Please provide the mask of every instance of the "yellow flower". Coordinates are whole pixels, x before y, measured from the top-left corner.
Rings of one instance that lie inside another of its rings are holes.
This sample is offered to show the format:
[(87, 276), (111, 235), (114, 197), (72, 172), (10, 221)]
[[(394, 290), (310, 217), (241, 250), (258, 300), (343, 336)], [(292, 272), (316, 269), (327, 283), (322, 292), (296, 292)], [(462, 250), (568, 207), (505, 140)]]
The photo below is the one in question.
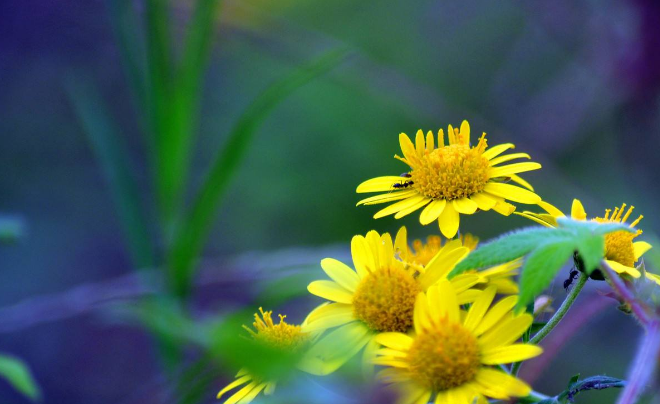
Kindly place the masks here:
[[(303, 328), (304, 322), (302, 326), (285, 323), (285, 315), (279, 315), (279, 323), (275, 324), (272, 319), (272, 311), (264, 311), (259, 307), (261, 317), (256, 312), (254, 316), (255, 320), (253, 324), (254, 330), (244, 325), (243, 327), (247, 330), (254, 340), (267, 346), (288, 353), (298, 353), (310, 343), (310, 335)], [(263, 380), (244, 367), (237, 374), (235, 380), (220, 391), (217, 396), (218, 400), (227, 392), (240, 386), (244, 386), (227, 399), (223, 404), (232, 404), (236, 403), (247, 404), (253, 401), (262, 390), (265, 395), (270, 395), (275, 391), (277, 380)]]
[(376, 337), (376, 341), (385, 347), (376, 352), (375, 364), (385, 366), (377, 375), (381, 380), (398, 388), (400, 404), (427, 403), (433, 399), (436, 404), (457, 404), (488, 403), (486, 397), (502, 400), (529, 395), (531, 389), (526, 383), (497, 368), (498, 365), (526, 360), (541, 354), (542, 348), (531, 344), (515, 343), (532, 324), (533, 318), (530, 314), (513, 315), (512, 310), (517, 301), (517, 296), (509, 296), (490, 307), (496, 292), (494, 287), (489, 287), (476, 300), (465, 315), (460, 309), (460, 303), (449, 282), (442, 280), (416, 299), (414, 315), (414, 334), (394, 333), (382, 333)]
[[(435, 147), (433, 134), (429, 131), (425, 138), (421, 130), (417, 132), (415, 145), (405, 133), (400, 133), (399, 140), (404, 157), (394, 156), (410, 167), (410, 172), (397, 176), (378, 177), (365, 181), (357, 187), (357, 193), (376, 192), (389, 192), (361, 200), (357, 205), (366, 205), (399, 201), (376, 213), (374, 219), (393, 214), (398, 219), (422, 208), (420, 223), (426, 226), (437, 219), (442, 233), (447, 238), (453, 238), (458, 231), (460, 214), (474, 214), (478, 209), (487, 211), (492, 209), (508, 217), (516, 208), (504, 199), (526, 204), (536, 204), (542, 199), (533, 192), (532, 186), (516, 174), (537, 169), (542, 165), (532, 162), (526, 162), (497, 166), (502, 163), (521, 158), (531, 158), (527, 153), (517, 153), (500, 156), (504, 151), (514, 148), (513, 144), (501, 144), (487, 150), (486, 133), (482, 135), (476, 146), (470, 148), (470, 129), (467, 121), (463, 121), (460, 130), (449, 125), (446, 145), (442, 129), (438, 134), (438, 148)], [(527, 189), (504, 183), (510, 179)]]
[[(616, 272), (620, 274), (627, 274), (638, 279), (642, 273), (634, 266), (641, 256), (652, 247), (649, 243), (642, 241), (634, 242), (632, 241), (642, 233), (641, 229), (635, 232), (617, 231), (605, 235), (605, 260), (612, 268)], [(545, 201), (538, 204), (547, 212), (540, 214), (526, 211), (518, 214), (548, 227), (557, 227), (557, 218), (566, 216), (558, 209)], [(633, 211), (633, 205), (625, 212), (626, 204), (624, 203), (620, 208), (606, 209), (604, 217), (595, 217), (589, 220), (605, 223), (621, 223), (626, 224)], [(587, 220), (587, 214), (582, 204), (578, 199), (573, 199), (571, 211), (571, 218), (575, 220)], [(643, 214), (628, 225), (633, 228), (642, 220)], [(650, 279), (657, 280), (652, 274), (648, 274)]]
[[(398, 252), (399, 259), (407, 265), (415, 267), (416, 270), (423, 272), (424, 268), (443, 246), (443, 242), (441, 237), (436, 235), (428, 236), (426, 243), (416, 238), (412, 243), (412, 248), (410, 248), (407, 239), (407, 231), (405, 226), (400, 228), (395, 239), (395, 251)], [(473, 288), (483, 289), (490, 285), (496, 285), (498, 293), (505, 294), (516, 294), (520, 292), (517, 284), (512, 278), (519, 273), (519, 269), (522, 263), (522, 260), (515, 260), (508, 263), (492, 267), (481, 271), (472, 270), (465, 272), (479, 276), (479, 283)], [(467, 233), (460, 236), (460, 243), (470, 251), (473, 251), (478, 246), (479, 239), (471, 234)], [(455, 241), (445, 240), (444, 245)]]
[[(307, 352), (306, 366), (302, 369), (314, 374), (327, 374), (336, 370), (368, 344), (377, 333), (395, 331), (406, 332), (412, 328), (415, 300), (418, 294), (426, 290), (440, 279), (444, 279), (457, 263), (470, 252), (459, 240), (450, 241), (440, 248), (435, 256), (424, 268), (409, 266), (397, 259), (392, 240), (388, 232), (381, 235), (371, 230), (365, 237), (358, 235), (352, 238), (351, 247), (354, 269), (335, 259), (327, 258), (321, 261), (322, 268), (332, 280), (321, 280), (310, 283), (308, 289), (311, 293), (329, 301), (316, 308), (308, 317), (307, 331), (313, 332), (338, 327), (326, 335)], [(483, 292), (470, 288), (479, 282), (479, 276), (472, 274), (462, 274), (450, 280), (461, 304), (469, 303)], [(373, 344), (363, 353), (367, 358)]]

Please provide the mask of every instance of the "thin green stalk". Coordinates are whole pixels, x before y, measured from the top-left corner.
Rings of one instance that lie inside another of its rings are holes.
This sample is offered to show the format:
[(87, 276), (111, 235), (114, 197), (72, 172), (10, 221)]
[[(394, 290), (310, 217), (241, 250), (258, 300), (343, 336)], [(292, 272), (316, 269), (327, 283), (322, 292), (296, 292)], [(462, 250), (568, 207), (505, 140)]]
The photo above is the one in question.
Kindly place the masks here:
[[(537, 344), (545, 338), (560, 322), (567, 313), (588, 280), (588, 276), (582, 272), (577, 282), (555, 314), (551, 318), (542, 329), (537, 332), (530, 340), (529, 343), (533, 344)], [(522, 362), (518, 362), (513, 365), (511, 372), (512, 375), (517, 375)]]

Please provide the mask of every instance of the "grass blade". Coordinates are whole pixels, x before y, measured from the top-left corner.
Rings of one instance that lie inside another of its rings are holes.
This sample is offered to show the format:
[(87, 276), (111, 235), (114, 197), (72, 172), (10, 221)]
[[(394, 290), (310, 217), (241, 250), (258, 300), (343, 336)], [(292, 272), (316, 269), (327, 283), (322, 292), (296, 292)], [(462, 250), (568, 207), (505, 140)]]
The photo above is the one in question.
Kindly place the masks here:
[(29, 398), (33, 401), (38, 401), (41, 397), (41, 392), (39, 387), (35, 381), (27, 365), (22, 360), (6, 355), (0, 355), (0, 377), (4, 379), (18, 391), (25, 396)]
[(168, 259), (168, 279), (175, 293), (184, 297), (189, 291), (194, 268), (194, 261), (201, 251), (211, 228), (215, 214), (229, 183), (245, 155), (251, 141), (260, 126), (272, 110), (282, 101), (300, 87), (336, 66), (345, 59), (348, 53), (347, 49), (337, 49), (329, 52), (270, 86), (250, 104), (236, 123), (230, 133), (226, 145), (215, 159), (189, 213), (178, 229), (172, 250)]
[(134, 264), (139, 268), (154, 266), (154, 255), (144, 215), (141, 208), (138, 189), (128, 163), (128, 156), (111, 119), (103, 102), (92, 87), (83, 85), (80, 80), (76, 79), (69, 82), (69, 95), (75, 111), (82, 125), (83, 129), (107, 179), (126, 238), (127, 242)]

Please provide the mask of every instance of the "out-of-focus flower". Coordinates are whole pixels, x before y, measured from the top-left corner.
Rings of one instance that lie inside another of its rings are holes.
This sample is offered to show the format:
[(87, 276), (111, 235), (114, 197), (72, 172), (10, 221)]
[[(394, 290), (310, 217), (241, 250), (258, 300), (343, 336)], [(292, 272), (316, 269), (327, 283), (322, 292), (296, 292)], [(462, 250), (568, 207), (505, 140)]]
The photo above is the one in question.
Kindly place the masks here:
[(426, 403), (433, 399), (435, 403), (448, 404), (472, 404), (476, 399), (478, 403), (487, 403), (487, 397), (503, 400), (528, 395), (531, 389), (526, 383), (500, 370), (495, 366), (529, 359), (543, 353), (541, 348), (531, 344), (515, 343), (532, 323), (533, 317), (527, 313), (516, 315), (511, 311), (517, 301), (517, 296), (506, 297), (490, 308), (496, 292), (495, 287), (489, 287), (472, 305), (467, 314), (461, 312), (460, 305), (450, 283), (444, 279), (418, 296), (415, 306), (414, 334), (394, 333), (382, 333), (376, 337), (376, 341), (386, 347), (377, 351), (375, 363), (386, 367), (377, 374), (381, 380), (398, 388), (401, 403)]
[[(444, 246), (451, 243), (460, 244), (472, 251), (478, 246), (479, 239), (469, 233), (461, 234), (459, 240), (445, 240), (444, 243), (442, 237), (436, 235), (428, 236), (425, 244), (422, 240), (417, 239), (413, 240), (411, 249), (407, 239), (407, 230), (404, 225), (397, 233), (395, 240), (395, 252), (398, 252), (399, 259), (407, 265), (412, 266), (419, 272), (423, 272), (425, 267), (440, 250)], [(480, 271), (472, 270), (464, 272), (479, 275), (479, 284), (473, 287), (482, 289), (490, 285), (495, 285), (498, 289), (498, 293), (505, 294), (516, 294), (519, 292), (518, 285), (512, 278), (519, 273), (522, 260), (516, 260), (511, 262), (496, 266)]]
[[(284, 315), (279, 315), (279, 323), (275, 324), (272, 319), (272, 311), (264, 311), (259, 307), (260, 315), (255, 313), (254, 318), (253, 329), (243, 326), (255, 341), (271, 348), (290, 354), (298, 353), (310, 344), (310, 334), (305, 331), (303, 326), (286, 323)], [(218, 400), (226, 393), (241, 386), (243, 387), (226, 399), (225, 404), (232, 404), (236, 403), (247, 404), (254, 400), (262, 391), (266, 395), (270, 395), (275, 391), (277, 380), (264, 380), (247, 368), (243, 368), (237, 374), (235, 380), (220, 391), (217, 396)]]
[[(360, 235), (353, 237), (351, 244), (354, 269), (334, 259), (328, 258), (321, 261), (322, 268), (332, 280), (321, 280), (310, 283), (308, 289), (311, 293), (330, 301), (315, 309), (308, 317), (307, 331), (313, 332), (338, 327), (321, 338), (307, 353), (305, 370), (315, 374), (327, 374), (334, 371), (355, 355), (380, 332), (408, 332), (412, 327), (416, 296), (441, 279), (445, 279), (458, 262), (470, 252), (457, 240), (445, 244), (423, 268), (410, 266), (397, 259), (391, 237), (387, 232), (381, 235), (375, 231), (371, 231), (364, 237)], [(479, 276), (472, 274), (461, 274), (451, 279), (450, 283), (456, 292), (460, 305), (471, 302), (483, 292), (471, 288), (479, 282)], [(369, 354), (369, 348), (365, 352), (365, 359)]]
[[(478, 209), (486, 211), (493, 210), (508, 217), (516, 208), (504, 200), (527, 204), (536, 204), (542, 199), (534, 193), (530, 184), (516, 174), (541, 168), (540, 163), (528, 162), (500, 165), (515, 159), (531, 157), (525, 153), (516, 153), (500, 156), (506, 150), (514, 148), (513, 144), (501, 144), (487, 150), (486, 133), (481, 136), (476, 146), (470, 147), (470, 128), (467, 121), (463, 121), (459, 129), (449, 125), (446, 144), (443, 130), (439, 130), (436, 148), (433, 133), (429, 131), (426, 136), (419, 130), (414, 144), (404, 132), (399, 135), (400, 146), (404, 157), (394, 156), (410, 167), (410, 171), (399, 176), (387, 176), (374, 178), (361, 183), (357, 188), (357, 193), (382, 192), (386, 193), (361, 200), (357, 205), (366, 205), (399, 201), (375, 213), (374, 219), (394, 214), (397, 219), (423, 208), (420, 217), (420, 223), (426, 226), (437, 219), (442, 233), (447, 238), (455, 237), (459, 227), (460, 214), (474, 214)], [(527, 189), (506, 183), (509, 179)]]
[[(645, 252), (652, 248), (651, 244), (644, 241), (632, 241), (642, 233), (641, 229), (635, 232), (617, 231), (605, 235), (605, 253), (604, 258), (614, 271), (620, 274), (626, 274), (636, 278), (640, 277), (641, 273), (636, 267), (636, 263)], [(526, 211), (517, 214), (532, 220), (547, 227), (557, 227), (557, 218), (565, 216), (563, 212), (547, 202), (538, 203), (547, 213), (535, 213)], [(626, 224), (634, 209), (634, 206), (629, 207), (627, 212), (625, 203), (613, 210), (606, 208), (604, 217), (595, 217), (590, 220), (602, 223), (619, 223)], [(578, 199), (573, 199), (571, 211), (571, 218), (575, 220), (587, 220), (587, 214), (582, 204)], [(639, 215), (628, 227), (634, 228), (641, 220), (644, 215)], [(652, 280), (659, 281), (651, 274), (647, 274)]]

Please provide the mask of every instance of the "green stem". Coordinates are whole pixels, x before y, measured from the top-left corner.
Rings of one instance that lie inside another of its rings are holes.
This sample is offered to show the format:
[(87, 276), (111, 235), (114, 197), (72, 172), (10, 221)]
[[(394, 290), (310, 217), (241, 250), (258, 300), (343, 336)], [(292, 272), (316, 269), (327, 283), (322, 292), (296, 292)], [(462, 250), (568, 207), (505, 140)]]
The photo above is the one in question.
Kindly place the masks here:
[[(576, 284), (570, 292), (557, 311), (546, 324), (543, 328), (536, 333), (533, 338), (530, 339), (529, 343), (533, 344), (537, 344), (545, 338), (560, 322), (569, 310), (588, 279), (588, 276), (582, 272)], [(517, 362), (512, 366), (511, 374), (515, 376), (518, 372), (522, 363), (523, 362)]]
[(533, 403), (537, 403), (550, 398), (550, 396), (534, 391), (532, 391), (528, 396), (517, 399), (519, 403), (526, 403), (524, 404)]

